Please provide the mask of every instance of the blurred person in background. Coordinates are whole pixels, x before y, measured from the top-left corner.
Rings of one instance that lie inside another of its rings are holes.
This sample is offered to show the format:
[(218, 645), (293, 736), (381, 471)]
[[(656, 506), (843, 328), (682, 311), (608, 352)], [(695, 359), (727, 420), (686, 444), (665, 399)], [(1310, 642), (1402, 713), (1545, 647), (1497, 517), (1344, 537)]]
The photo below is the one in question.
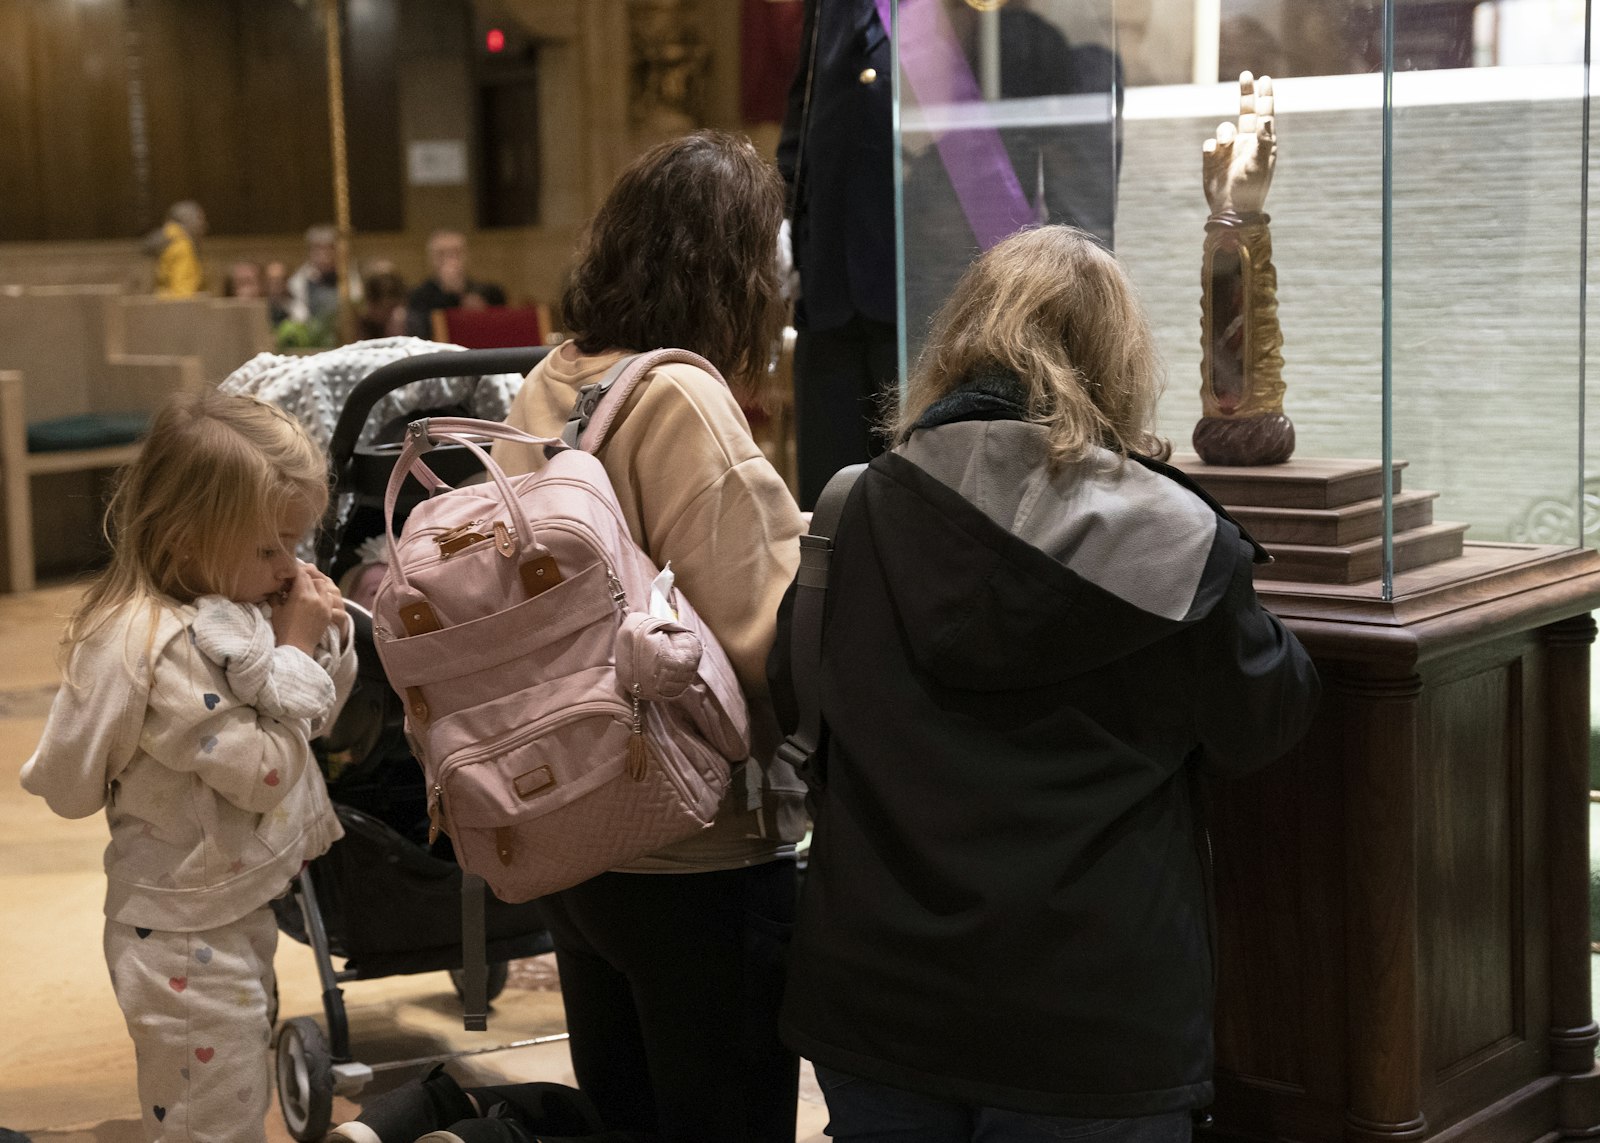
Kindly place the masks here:
[(469, 276), (465, 236), (456, 231), (438, 230), (431, 235), (427, 244), (427, 253), (431, 272), (429, 278), (412, 290), (407, 301), (408, 316), (407, 333), (426, 338), (432, 335), (432, 313), (438, 310), (506, 305), (506, 294), (497, 284), (473, 281)]
[(363, 300), (358, 315), (358, 337), (362, 340), (404, 335), (407, 330), (407, 290), (404, 281), (392, 267), (385, 266), (365, 275), (363, 286)]
[(289, 272), (286, 263), (280, 260), (271, 260), (264, 264), (262, 273), (263, 291), (269, 306), (269, 319), (274, 328), (288, 319), (292, 300), (288, 291)]
[(204, 277), (198, 254), (198, 244), (207, 232), (207, 220), (203, 208), (191, 199), (173, 203), (168, 212), (168, 219), (161, 228), (148, 236), (145, 242), (145, 251), (158, 258), (155, 279), (155, 291), (158, 296), (178, 298), (194, 296), (204, 288)]
[(260, 298), (265, 297), (261, 266), (256, 261), (240, 260), (232, 263), (228, 270), (223, 283), (223, 296), (238, 298)]
[[(288, 278), (286, 286), (289, 297), (288, 315), (292, 320), (302, 323), (335, 323), (339, 311), (341, 286), (337, 262), (338, 231), (334, 226), (324, 224), (311, 227), (306, 233), (307, 256), (305, 262)], [(351, 300), (358, 303), (361, 299), (360, 278), (353, 276)]]

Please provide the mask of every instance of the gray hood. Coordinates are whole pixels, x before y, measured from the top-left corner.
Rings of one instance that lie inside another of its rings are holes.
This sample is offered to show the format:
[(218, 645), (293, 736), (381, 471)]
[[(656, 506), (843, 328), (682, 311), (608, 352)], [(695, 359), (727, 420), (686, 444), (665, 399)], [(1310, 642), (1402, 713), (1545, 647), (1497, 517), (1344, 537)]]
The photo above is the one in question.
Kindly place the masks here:
[(1029, 422), (1005, 419), (953, 421), (916, 430), (909, 442), (873, 466), (880, 479), (866, 481), (866, 519), (900, 625), (918, 663), (944, 681), (987, 690), (1027, 688), (1071, 677), (1124, 657), (1203, 618), (1224, 594), (1240, 560), (1250, 560), (1250, 545), (1228, 518), (1157, 465), (1099, 450), (1084, 462), (1050, 471), (1046, 430)]

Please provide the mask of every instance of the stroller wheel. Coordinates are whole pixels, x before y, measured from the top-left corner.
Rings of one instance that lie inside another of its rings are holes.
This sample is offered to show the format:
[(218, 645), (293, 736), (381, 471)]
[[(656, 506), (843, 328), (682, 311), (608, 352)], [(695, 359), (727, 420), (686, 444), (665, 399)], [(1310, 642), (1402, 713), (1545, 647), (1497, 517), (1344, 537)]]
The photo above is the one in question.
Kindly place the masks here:
[[(492, 962), (487, 964), (486, 987), (486, 999), (491, 1002), (501, 994), (506, 986), (509, 975), (509, 963), (504, 961)], [(465, 1000), (465, 979), (463, 969), (448, 969), (448, 974), (458, 998)]]
[(320, 1141), (331, 1125), (334, 1085), (331, 1056), (324, 1034), (316, 1021), (308, 1017), (296, 1017), (286, 1022), (280, 1030), (276, 1050), (276, 1078), (280, 1109), (290, 1135), (301, 1143)]

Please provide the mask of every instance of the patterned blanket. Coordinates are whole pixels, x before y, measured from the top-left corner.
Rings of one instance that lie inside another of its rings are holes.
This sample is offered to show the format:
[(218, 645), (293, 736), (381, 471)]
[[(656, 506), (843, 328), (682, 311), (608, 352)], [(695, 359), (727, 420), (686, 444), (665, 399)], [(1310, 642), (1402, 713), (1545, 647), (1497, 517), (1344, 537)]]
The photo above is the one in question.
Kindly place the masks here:
[[(411, 337), (392, 337), (359, 342), (306, 357), (260, 353), (225, 378), (219, 387), (223, 392), (247, 394), (276, 404), (298, 419), (321, 449), (328, 449), (338, 417), (354, 387), (377, 368), (410, 356), (462, 348)], [(378, 399), (366, 420), (357, 444), (369, 444), (382, 426), (412, 411), (458, 405), (467, 409), (470, 416), (491, 420), (504, 420), (524, 379), (516, 373), (429, 379), (408, 384)]]

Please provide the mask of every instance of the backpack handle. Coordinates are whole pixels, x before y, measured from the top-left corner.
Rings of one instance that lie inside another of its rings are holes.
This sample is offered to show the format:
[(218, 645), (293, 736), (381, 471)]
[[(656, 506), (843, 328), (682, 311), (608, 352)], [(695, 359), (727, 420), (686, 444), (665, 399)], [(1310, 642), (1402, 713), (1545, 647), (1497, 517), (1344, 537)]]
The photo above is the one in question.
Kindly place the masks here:
[(439, 442), (451, 442), (465, 446), (481, 461), (498, 491), (510, 518), (518, 555), (527, 550), (536, 555), (551, 554), (536, 539), (520, 503), (503, 470), (473, 437), (486, 437), (562, 449), (566, 447), (559, 439), (538, 437), (496, 422), (465, 418), (421, 418), (408, 426), (406, 443), (392, 470), (385, 495), (384, 508), (385, 533), (389, 556), (389, 567), (402, 590), (409, 593), (411, 589), (398, 553), (394, 525), (394, 514), (399, 492), (407, 476), (418, 470), (419, 479), (433, 478), (435, 490), (442, 485), (420, 458)]

